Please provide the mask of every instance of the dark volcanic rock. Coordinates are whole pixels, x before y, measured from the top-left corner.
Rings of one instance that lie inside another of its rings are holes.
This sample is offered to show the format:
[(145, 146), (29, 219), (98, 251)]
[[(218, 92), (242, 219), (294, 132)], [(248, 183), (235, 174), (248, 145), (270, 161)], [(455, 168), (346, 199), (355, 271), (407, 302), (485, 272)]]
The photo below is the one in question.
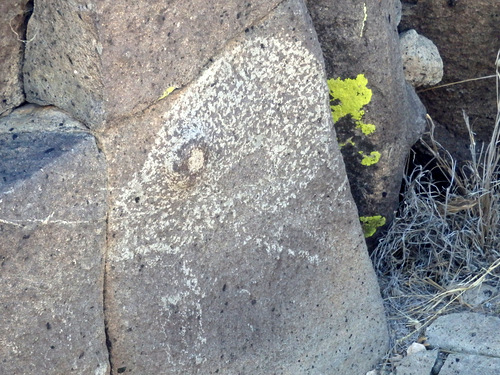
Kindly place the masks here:
[[(403, 15), (399, 30), (415, 29), (419, 33), (433, 41), (438, 48), (444, 64), (444, 75), (441, 85), (468, 79), (494, 75), (495, 71), (494, 63), (499, 49), (500, 25), (500, 2), (496, 0), (450, 1), (418, 0), (420, 1), (403, 1)], [(469, 159), (470, 155), (468, 150), (469, 138), (463, 116), (463, 110), (468, 115), (476, 137), (477, 142), (489, 141), (497, 112), (495, 78), (489, 78), (418, 93), (430, 114), (438, 125), (436, 132), (439, 142), (460, 160)]]
[(268, 17), (235, 39), (194, 82), (141, 114), (112, 125), (102, 138), (109, 163), (110, 204), (109, 229), (110, 248), (106, 282), (106, 312), (113, 367), (126, 373), (149, 374), (165, 373), (174, 374), (365, 374), (386, 351), (387, 330), (377, 282), (369, 260), (332, 124), (321, 51), (305, 7), (296, 0), (283, 2)]
[(0, 374), (73, 374), (106, 375), (109, 370), (104, 328), (102, 295), (103, 281), (103, 259), (105, 246), (106, 192), (105, 164), (103, 156), (98, 150), (93, 136), (84, 131), (82, 125), (57, 110), (49, 108), (37, 108), (32, 105), (18, 109), (0, 120), (0, 259), (0, 301), (2, 321), (0, 328)]
[[(391, 221), (399, 201), (399, 194), (405, 163), (410, 147), (419, 137), (425, 126), (425, 110), (411, 87), (406, 84), (403, 72), (397, 29), (397, 10), (393, 0), (362, 2), (347, 0), (337, 1), (322, 0), (307, 2), (325, 58), (327, 77), (349, 83), (348, 95), (343, 95), (344, 100), (334, 100), (331, 105), (349, 106), (358, 99), (364, 90), (371, 89), (371, 98), (361, 107), (365, 114), (359, 119), (365, 124), (373, 125), (374, 133), (366, 134), (358, 127), (359, 123), (350, 112), (337, 120), (336, 129), (350, 182), (353, 196), (361, 216), (371, 217), (380, 215)], [(354, 82), (360, 75), (367, 81), (362, 85), (359, 80)], [(344, 88), (337, 88), (334, 92), (340, 92)]]
[(108, 120), (130, 115), (143, 110), (157, 101), (168, 88), (184, 86), (199, 74), (202, 69), (226, 42), (264, 16), (275, 6), (278, 1), (222, 1), (178, 0), (166, 2), (162, 1), (117, 1), (109, 0), (96, 2), (56, 0), (38, 0), (28, 26), (28, 38), (36, 37), (27, 45), (24, 78), (27, 101), (39, 104), (53, 104), (65, 110), (94, 129), (102, 130)]
[(25, 36), (26, 27), (25, 23), (30, 12), (28, 5), (29, 0), (2, 0), (0, 3), (0, 115), (4, 114), (23, 103), (24, 97), (22, 75), (22, 65), (24, 49), (23, 39)]

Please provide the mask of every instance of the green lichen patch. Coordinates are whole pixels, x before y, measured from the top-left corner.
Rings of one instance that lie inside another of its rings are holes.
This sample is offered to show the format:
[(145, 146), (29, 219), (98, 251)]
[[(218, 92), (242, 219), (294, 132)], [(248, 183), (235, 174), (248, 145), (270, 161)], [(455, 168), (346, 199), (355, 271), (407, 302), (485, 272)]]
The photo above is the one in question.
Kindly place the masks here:
[(158, 99), (158, 101), (164, 99), (170, 95), (173, 91), (177, 89), (177, 87), (173, 86), (171, 86), (166, 89)]
[(363, 156), (363, 158), (361, 162), (362, 165), (366, 166), (370, 166), (379, 162), (381, 156), (380, 152), (376, 151), (372, 151), (369, 155), (364, 154), (364, 152), (363, 151), (359, 151), (359, 154)]
[[(362, 121), (365, 112), (363, 108), (372, 100), (372, 90), (367, 87), (368, 81), (366, 77), (362, 74), (358, 74), (356, 78), (350, 79), (332, 78), (327, 81), (331, 98), (330, 105), (333, 120), (338, 126), (339, 122), (348, 121), (355, 124), (354, 128), (361, 131), (355, 134), (344, 141), (338, 141), (341, 148), (347, 145), (355, 146), (354, 139), (370, 135), (375, 132), (377, 126)], [(358, 152), (363, 156), (361, 164), (365, 166), (369, 166), (377, 163), (380, 158), (380, 153), (376, 151), (372, 151), (369, 155), (365, 155), (362, 150)], [(351, 131), (347, 131), (344, 135), (351, 133)]]
[(356, 128), (360, 129), (364, 135), (369, 135), (373, 133), (376, 129), (375, 125), (371, 124), (367, 124), (360, 121), (357, 121), (357, 125)]
[(362, 216), (360, 217), (360, 221), (362, 224), (362, 226), (365, 238), (368, 238), (374, 235), (377, 229), (378, 228), (386, 224), (386, 218), (380, 215), (376, 215), (374, 216)]
[(332, 115), (335, 122), (336, 122), (341, 118), (350, 115), (355, 120), (360, 121), (364, 114), (363, 107), (371, 101), (372, 93), (371, 89), (367, 88), (368, 81), (363, 74), (359, 74), (355, 79), (348, 79), (343, 80), (339, 78), (333, 79), (329, 79), (327, 82), (333, 102), (337, 102), (338, 104), (331, 105)]

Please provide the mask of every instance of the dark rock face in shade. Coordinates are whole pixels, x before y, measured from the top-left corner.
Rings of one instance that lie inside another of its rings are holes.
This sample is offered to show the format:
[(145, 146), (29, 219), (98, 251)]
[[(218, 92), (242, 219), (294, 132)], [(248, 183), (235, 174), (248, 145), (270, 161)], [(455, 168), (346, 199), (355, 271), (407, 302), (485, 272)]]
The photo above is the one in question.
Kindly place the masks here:
[(490, 0), (464, 1), (460, 0), (448, 1), (419, 0), (418, 2), (403, 1), (403, 15), (400, 26), (401, 31), (412, 29), (431, 40), (436, 45), (443, 60), (444, 74), (441, 84), (446, 84), (474, 78), (489, 76), (493, 77), (427, 91), (418, 93), (436, 124), (436, 136), (439, 142), (460, 161), (470, 159), (469, 138), (463, 115), (463, 110), (468, 115), (478, 144), (489, 141), (497, 113), (495, 73), (495, 61), (499, 47), (500, 23), (500, 2)]
[(7, 113), (24, 102), (24, 97), (22, 75), (22, 68), (24, 48), (24, 40), (26, 28), (25, 24), (31, 10), (29, 4), (29, 0), (3, 0), (0, 4), (0, 115)]
[[(325, 58), (326, 71), (328, 79), (354, 79), (361, 74), (367, 79), (366, 87), (372, 92), (371, 100), (363, 107), (364, 115), (361, 121), (375, 126), (374, 132), (368, 135), (364, 134), (350, 115), (342, 117), (335, 126), (350, 183), (353, 196), (358, 208), (360, 216), (370, 217), (379, 215), (384, 217), (389, 224), (399, 203), (399, 195), (405, 164), (410, 148), (418, 139), (425, 127), (425, 109), (420, 102), (412, 87), (405, 83), (397, 30), (397, 8), (393, 0), (384, 0), (371, 2), (337, 1), (322, 0), (307, 2)], [(379, 158), (377, 162), (362, 162), (365, 157), (374, 154)], [(368, 243), (374, 246), (376, 235)]]

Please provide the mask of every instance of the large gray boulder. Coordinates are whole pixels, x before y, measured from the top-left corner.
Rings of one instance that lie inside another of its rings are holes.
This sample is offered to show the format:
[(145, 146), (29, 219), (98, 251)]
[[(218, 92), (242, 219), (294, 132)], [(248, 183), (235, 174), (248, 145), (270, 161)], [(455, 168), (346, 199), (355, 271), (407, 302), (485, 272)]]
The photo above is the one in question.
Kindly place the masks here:
[(387, 328), (377, 281), (371, 266), (333, 126), (321, 49), (303, 1), (227, 2), (172, 1), (167, 8), (158, 3), (100, 2), (37, 0), (29, 26), (24, 79), (28, 101), (62, 108), (27, 106), (0, 120), (0, 230), (4, 239), (0, 246), (2, 316), (7, 323), (0, 328), (0, 373), (103, 374), (363, 374), (375, 365), (388, 346)]
[(192, 0), (156, 1), (122, 1), (106, 0), (97, 2), (57, 0), (38, 0), (28, 26), (27, 38), (32, 40), (26, 47), (26, 59), (24, 65), (24, 79), (27, 101), (44, 105), (52, 104), (68, 112), (94, 129), (102, 130), (108, 120), (140, 112), (155, 102), (171, 87), (182, 87), (195, 78), (215, 54), (232, 38), (266, 15), (279, 1), (258, 0), (250, 2), (242, 0), (228, 2), (223, 0), (209, 1)]
[(108, 161), (110, 201), (108, 241), (109, 251), (105, 289), (105, 308), (112, 366), (117, 373), (154, 374), (365, 374), (387, 349), (387, 329), (377, 281), (370, 263), (333, 127), (321, 51), (303, 1), (291, 0), (282, 2), (268, 16), (230, 42), (198, 78), (139, 115), (112, 122), (101, 139)]
[[(411, 145), (417, 141), (425, 126), (425, 110), (412, 88), (405, 82), (397, 29), (399, 6), (394, 0), (366, 1), (338, 0), (340, 1), (320, 0), (307, 2), (325, 57), (327, 78), (332, 80), (332, 105), (338, 107), (342, 116), (337, 116), (335, 126), (348, 174), (353, 196), (361, 216), (365, 217), (366, 235), (372, 235), (382, 222), (390, 222), (399, 203), (399, 195), (405, 164)], [(351, 112), (353, 105), (360, 110), (355, 113)], [(359, 98), (367, 98), (360, 102)]]
[(80, 374), (103, 375), (109, 372), (108, 357), (105, 338), (102, 293), (103, 287), (103, 260), (106, 241), (106, 185), (104, 156), (98, 150), (94, 137), (85, 132), (83, 126), (56, 109), (36, 107), (32, 105), (17, 110), (0, 120), (0, 259), (0, 312), (2, 323), (0, 327), (0, 374)]
[(23, 103), (24, 99), (22, 76), (22, 64), (24, 48), (23, 40), (26, 31), (25, 22), (30, 10), (28, 6), (29, 0), (2, 0), (0, 3), (0, 115), (4, 114)]

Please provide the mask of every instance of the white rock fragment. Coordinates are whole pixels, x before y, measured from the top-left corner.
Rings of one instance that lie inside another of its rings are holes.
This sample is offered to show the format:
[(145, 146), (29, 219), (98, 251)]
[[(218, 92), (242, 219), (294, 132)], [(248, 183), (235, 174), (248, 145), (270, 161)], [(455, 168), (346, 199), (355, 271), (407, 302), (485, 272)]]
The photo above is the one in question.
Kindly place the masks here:
[(427, 350), (426, 349), (426, 347), (422, 344), (414, 342), (407, 348), (407, 355), (409, 356), (416, 353)]
[(443, 76), (443, 62), (437, 48), (433, 42), (425, 37), (419, 34), (412, 29), (400, 34), (400, 44), (404, 70), (406, 80), (411, 83), (414, 87), (427, 86), (434, 85), (440, 82)]

